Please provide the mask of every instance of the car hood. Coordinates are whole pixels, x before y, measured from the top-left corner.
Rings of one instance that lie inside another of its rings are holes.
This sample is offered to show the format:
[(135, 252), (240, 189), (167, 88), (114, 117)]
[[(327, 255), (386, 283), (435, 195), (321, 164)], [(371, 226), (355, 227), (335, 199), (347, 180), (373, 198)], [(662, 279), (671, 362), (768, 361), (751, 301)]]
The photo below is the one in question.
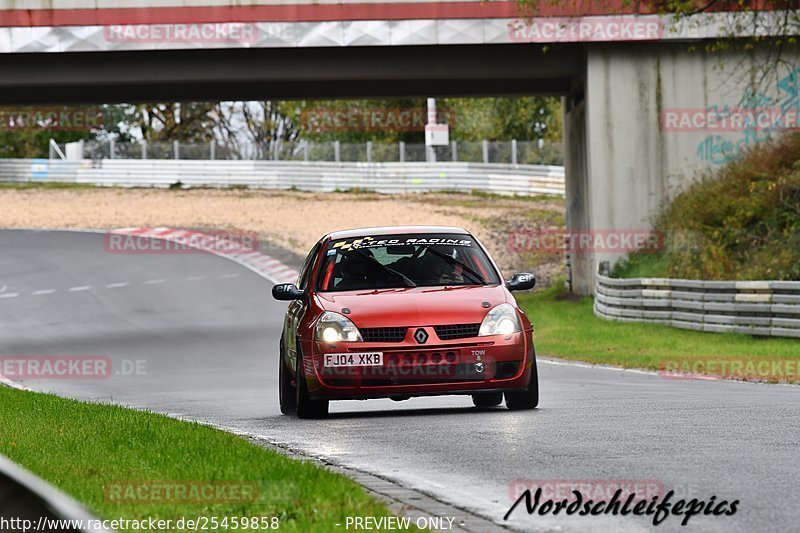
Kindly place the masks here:
[(490, 308), (509, 300), (508, 292), (503, 286), (424, 287), (338, 292), (317, 293), (321, 306), (327, 311), (342, 313), (343, 308), (347, 308), (351, 311), (346, 316), (359, 327), (371, 328), (375, 327), (422, 326), (453, 324), (480, 323)]

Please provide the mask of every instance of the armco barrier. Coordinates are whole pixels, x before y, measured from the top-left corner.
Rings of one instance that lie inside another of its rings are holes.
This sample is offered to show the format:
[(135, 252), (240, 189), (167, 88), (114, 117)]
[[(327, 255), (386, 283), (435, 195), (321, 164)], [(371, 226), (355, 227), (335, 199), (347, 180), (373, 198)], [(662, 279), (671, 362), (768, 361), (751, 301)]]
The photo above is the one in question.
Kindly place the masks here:
[(536, 195), (540, 194), (564, 196), (564, 168), (556, 166), (467, 163), (337, 163), (321, 162), (198, 160), (104, 160), (64, 161), (60, 160), (0, 159), (0, 182), (65, 182), (124, 187), (166, 187), (178, 182), (187, 187), (198, 186), (220, 187), (245, 186), (256, 188), (283, 189), (295, 188), (306, 191), (326, 192), (359, 188), (384, 193), (443, 191), (478, 191), (502, 194)]
[(595, 290), (594, 315), (611, 320), (660, 323), (679, 328), (710, 332), (733, 332), (761, 336), (800, 337), (800, 282), (792, 281), (707, 281), (655, 278), (611, 278), (598, 273)]
[(109, 532), (113, 530), (91, 528), (97, 520), (73, 500), (0, 454), (0, 523), (7, 527), (0, 527), (0, 531), (25, 531), (23, 524), (28, 524), (27, 531), (41, 531), (70, 533)]

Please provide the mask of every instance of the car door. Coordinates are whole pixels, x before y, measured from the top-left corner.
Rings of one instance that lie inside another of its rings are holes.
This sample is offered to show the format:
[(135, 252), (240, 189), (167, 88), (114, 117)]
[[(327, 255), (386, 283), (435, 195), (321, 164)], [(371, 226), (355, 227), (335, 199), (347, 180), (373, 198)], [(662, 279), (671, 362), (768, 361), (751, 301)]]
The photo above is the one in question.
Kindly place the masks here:
[[(292, 300), (288, 306), (284, 326), (284, 340), (287, 354), (291, 360), (293, 366), (297, 355), (297, 329), (307, 309), (307, 303), (301, 300)], [(307, 256), (300, 271), (298, 279), (298, 288), (304, 291), (308, 289), (309, 282), (317, 254), (322, 242), (318, 242)]]

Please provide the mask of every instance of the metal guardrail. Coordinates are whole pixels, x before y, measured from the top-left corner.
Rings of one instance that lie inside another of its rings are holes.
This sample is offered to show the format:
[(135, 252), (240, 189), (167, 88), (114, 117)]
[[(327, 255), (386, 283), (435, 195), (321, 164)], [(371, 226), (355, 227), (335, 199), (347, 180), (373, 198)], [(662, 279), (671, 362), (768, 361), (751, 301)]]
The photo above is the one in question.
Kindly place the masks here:
[(114, 531), (107, 529), (94, 529), (89, 527), (102, 524), (74, 500), (0, 454), (0, 527), (0, 531), (24, 531), (23, 524), (29, 524), (28, 530), (74, 533), (104, 533)]
[(706, 281), (658, 278), (611, 278), (598, 273), (595, 288), (594, 315), (611, 320), (658, 323), (684, 329), (709, 332), (733, 332), (759, 336), (800, 337), (800, 281)]
[(478, 191), (502, 194), (536, 195), (540, 194), (565, 196), (564, 168), (559, 166), (464, 163), (342, 163), (317, 162), (204, 160), (96, 160), (70, 161), (39, 159), (0, 159), (0, 182), (62, 182), (127, 187), (167, 187), (178, 183), (186, 187), (200, 186), (219, 187), (244, 186), (256, 188), (287, 189), (322, 192), (357, 189), (388, 193), (443, 191)]

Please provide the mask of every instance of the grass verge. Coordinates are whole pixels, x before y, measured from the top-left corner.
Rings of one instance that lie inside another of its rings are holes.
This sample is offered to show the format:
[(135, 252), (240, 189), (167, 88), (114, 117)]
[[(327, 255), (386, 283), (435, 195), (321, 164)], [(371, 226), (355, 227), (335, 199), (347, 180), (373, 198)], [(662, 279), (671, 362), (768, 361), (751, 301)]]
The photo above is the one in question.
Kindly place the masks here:
[[(536, 346), (538, 355), (632, 368), (661, 370), (676, 362), (693, 361), (720, 361), (739, 360), (745, 363), (765, 359), (772, 361), (791, 361), (796, 365), (800, 359), (800, 341), (794, 339), (762, 338), (739, 334), (706, 333), (679, 329), (656, 324), (615, 322), (594, 317), (592, 308), (593, 302), (590, 297), (576, 298), (568, 296), (558, 283), (548, 289), (539, 293), (517, 296), (518, 303), (523, 307), (536, 328)], [(719, 368), (710, 366), (706, 369), (703, 364), (690, 367), (693, 372), (716, 374)], [(766, 381), (781, 381), (767, 377)], [(787, 381), (797, 381), (796, 377)]]
[[(258, 446), (231, 434), (198, 424), (178, 421), (161, 415), (114, 406), (84, 403), (50, 395), (20, 391), (0, 386), (0, 452), (61, 489), (82, 503), (100, 519), (169, 519), (209, 517), (278, 517), (281, 531), (324, 532), (334, 531), (349, 516), (387, 517), (391, 514), (386, 506), (367, 495), (361, 487), (351, 480), (308, 462), (300, 462)], [(155, 487), (166, 484), (177, 488), (171, 493), (177, 495), (181, 487), (189, 487), (185, 497), (170, 496), (168, 490), (157, 492)], [(229, 487), (207, 498), (190, 491), (210, 487)], [(220, 531), (237, 529), (231, 522), (228, 528), (211, 528)]]

